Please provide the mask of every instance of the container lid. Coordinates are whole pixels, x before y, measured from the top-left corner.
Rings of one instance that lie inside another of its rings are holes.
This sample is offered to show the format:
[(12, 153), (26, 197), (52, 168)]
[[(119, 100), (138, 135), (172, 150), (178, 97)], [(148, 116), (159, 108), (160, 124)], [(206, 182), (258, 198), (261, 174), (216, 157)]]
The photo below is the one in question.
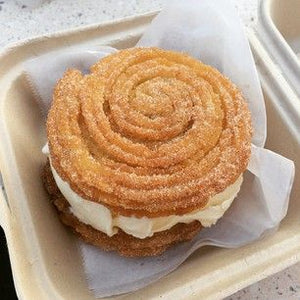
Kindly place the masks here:
[[(291, 87), (297, 95), (300, 102), (300, 59), (291, 47), (287, 40), (283, 36), (279, 30), (278, 25), (278, 21), (291, 31), (295, 32), (299, 31), (299, 42), (300, 40), (300, 33), (299, 12), (298, 14), (288, 15), (288, 13), (294, 10), (300, 12), (300, 1), (287, 1), (269, 0), (259, 1), (258, 14), (258, 21), (256, 29), (255, 27), (256, 34), (262, 44), (276, 65), (277, 65)], [(296, 28), (295, 24), (299, 26)], [(275, 16), (275, 11), (276, 13), (276, 19)]]

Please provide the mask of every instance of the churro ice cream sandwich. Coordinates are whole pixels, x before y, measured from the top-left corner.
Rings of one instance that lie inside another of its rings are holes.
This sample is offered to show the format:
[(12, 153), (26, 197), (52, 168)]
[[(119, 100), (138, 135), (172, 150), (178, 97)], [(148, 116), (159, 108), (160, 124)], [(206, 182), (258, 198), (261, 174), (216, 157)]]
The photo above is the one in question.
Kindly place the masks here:
[(182, 53), (154, 48), (131, 48), (114, 53), (102, 59), (90, 68), (90, 74), (84, 75), (79, 70), (69, 69), (56, 85), (47, 121), (48, 146), (43, 149), (49, 155), (43, 176), (45, 185), (63, 223), (69, 226), (85, 241), (106, 250), (114, 250), (125, 256), (145, 256), (158, 255), (174, 244), (192, 239), (204, 227), (209, 227), (216, 223), (230, 206), (240, 189), (250, 156), (252, 130), (250, 113), (244, 97), (236, 86), (216, 69)]

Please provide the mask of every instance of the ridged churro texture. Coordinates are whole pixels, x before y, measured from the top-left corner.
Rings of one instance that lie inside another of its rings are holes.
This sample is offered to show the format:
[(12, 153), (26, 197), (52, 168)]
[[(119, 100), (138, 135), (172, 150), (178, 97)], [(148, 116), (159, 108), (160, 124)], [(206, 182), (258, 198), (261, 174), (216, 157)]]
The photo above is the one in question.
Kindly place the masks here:
[(148, 217), (179, 215), (204, 207), (210, 197), (221, 192), (228, 186), (234, 183), (246, 168), (249, 161), (252, 131), (250, 113), (245, 100), (237, 87), (217, 70), (184, 54), (155, 48), (130, 48), (107, 56), (91, 67), (91, 73), (85, 76), (77, 70), (68, 70), (57, 84), (47, 122), (47, 131), (52, 165), (63, 180), (68, 182), (73, 190), (83, 198), (103, 204), (110, 209), (113, 214), (120, 214), (125, 216)]

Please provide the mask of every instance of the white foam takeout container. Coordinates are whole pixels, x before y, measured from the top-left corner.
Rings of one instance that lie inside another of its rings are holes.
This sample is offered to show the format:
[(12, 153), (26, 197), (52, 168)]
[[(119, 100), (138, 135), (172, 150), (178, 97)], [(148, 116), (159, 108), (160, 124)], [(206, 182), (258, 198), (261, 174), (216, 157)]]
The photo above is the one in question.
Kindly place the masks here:
[[(134, 45), (155, 14), (141, 16), (35, 38), (11, 46), (0, 52), (0, 166), (6, 193), (2, 188), (0, 195), (0, 221), (6, 235), (16, 290), (20, 299), (95, 299), (87, 286), (79, 252), (76, 246), (76, 237), (60, 223), (44, 189), (40, 177), (45, 158), (40, 151), (46, 140), (44, 121), (31, 91), (22, 73), (21, 63), (28, 59), (54, 50), (94, 43), (107, 44), (119, 48), (126, 48)], [(288, 213), (276, 233), (266, 238), (237, 249), (224, 249), (213, 247), (204, 247), (198, 250), (174, 272), (157, 282), (134, 293), (116, 297), (122, 299), (221, 299), (244, 287), (300, 261), (300, 129), (300, 100), (295, 91), (289, 84), (286, 76), (261, 42), (260, 35), (251, 30), (249, 34), (249, 38), (259, 73), (265, 97), (268, 119), (268, 135), (266, 147), (295, 161), (296, 167), (296, 175)], [(277, 5), (300, 2), (299, 1), (281, 1), (269, 2), (269, 17)], [(300, 36), (300, 25), (297, 32)], [(293, 62), (289, 60), (283, 63)]]

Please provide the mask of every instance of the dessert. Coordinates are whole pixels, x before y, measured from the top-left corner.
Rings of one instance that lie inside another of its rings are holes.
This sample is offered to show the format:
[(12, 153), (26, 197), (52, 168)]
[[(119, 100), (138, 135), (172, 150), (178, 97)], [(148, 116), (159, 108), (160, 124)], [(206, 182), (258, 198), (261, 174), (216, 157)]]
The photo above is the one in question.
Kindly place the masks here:
[(250, 156), (252, 130), (250, 113), (245, 100), (236, 86), (216, 69), (181, 53), (154, 48), (132, 48), (119, 51), (104, 58), (91, 67), (91, 73), (85, 76), (77, 70), (68, 70), (56, 85), (47, 121), (47, 133), (49, 149), (43, 149), (50, 156), (43, 176), (45, 185), (59, 213), (61, 220), (75, 231), (86, 241), (107, 250), (115, 250), (126, 256), (139, 256), (158, 255), (175, 243), (193, 238), (202, 228), (215, 224), (229, 207), (239, 191), (242, 181), (242, 175), (247, 166)]

